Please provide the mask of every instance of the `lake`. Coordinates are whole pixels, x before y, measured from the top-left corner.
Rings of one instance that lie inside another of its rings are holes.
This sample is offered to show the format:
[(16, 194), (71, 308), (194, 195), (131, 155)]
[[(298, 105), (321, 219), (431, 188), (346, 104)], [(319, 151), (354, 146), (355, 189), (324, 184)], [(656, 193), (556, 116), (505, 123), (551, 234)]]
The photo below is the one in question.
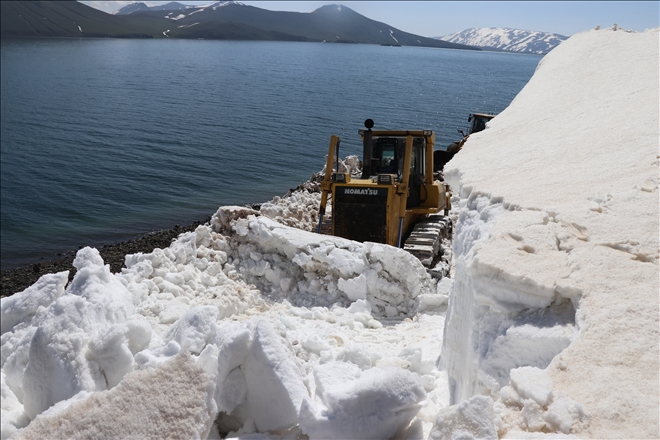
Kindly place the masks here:
[(342, 138), (340, 155), (361, 154), (361, 142), (357, 132), (368, 117), (375, 121), (375, 129), (435, 129), (437, 148), (459, 139), (457, 128), (466, 129), (469, 112), (502, 112), (532, 76), (541, 56), (442, 49), (343, 44), (185, 40), (62, 39), (1, 39), (1, 267), (6, 269), (77, 250), (80, 245), (98, 246), (124, 240), (149, 231), (190, 223), (213, 214), (220, 205), (264, 202), (293, 188), (321, 169), (332, 133)]

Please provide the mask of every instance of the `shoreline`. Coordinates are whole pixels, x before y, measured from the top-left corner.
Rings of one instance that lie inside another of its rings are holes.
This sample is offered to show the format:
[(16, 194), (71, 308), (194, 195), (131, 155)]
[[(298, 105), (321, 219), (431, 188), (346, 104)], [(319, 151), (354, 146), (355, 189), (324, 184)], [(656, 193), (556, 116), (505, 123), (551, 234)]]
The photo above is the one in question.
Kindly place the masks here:
[[(169, 229), (156, 230), (139, 235), (134, 238), (121, 242), (98, 246), (89, 246), (97, 248), (105, 264), (110, 264), (111, 273), (119, 273), (124, 266), (126, 255), (140, 252), (149, 253), (158, 248), (167, 248), (181, 233), (193, 231), (200, 225), (209, 223), (212, 216), (208, 215), (205, 219), (196, 221), (185, 226), (176, 225)], [(78, 251), (49, 260), (41, 260), (37, 262), (1, 271), (0, 298), (8, 297), (24, 290), (34, 284), (42, 275), (69, 270), (68, 283), (72, 281), (77, 270), (72, 264)], [(287, 196), (296, 191), (304, 189), (313, 192), (319, 192), (319, 184), (314, 181), (316, 173), (314, 173), (310, 180), (290, 189), (283, 197)], [(259, 210), (263, 202), (261, 203), (249, 203), (242, 206)], [(85, 245), (78, 247), (82, 249)]]
[[(119, 273), (123, 267), (126, 255), (140, 252), (149, 253), (158, 248), (166, 248), (171, 244), (172, 240), (178, 237), (181, 233), (193, 231), (199, 226), (210, 222), (211, 215), (203, 220), (199, 220), (185, 226), (177, 225), (169, 229), (157, 230), (142, 234), (126, 241), (99, 246), (95, 246), (106, 264), (110, 264), (111, 273)], [(76, 272), (76, 268), (72, 264), (77, 252), (72, 254), (48, 260), (41, 260), (35, 263), (25, 265), (14, 268), (6, 269), (1, 271), (1, 287), (0, 297), (7, 297), (24, 290), (35, 283), (42, 276), (49, 273), (55, 273), (69, 270), (69, 282), (71, 282)]]

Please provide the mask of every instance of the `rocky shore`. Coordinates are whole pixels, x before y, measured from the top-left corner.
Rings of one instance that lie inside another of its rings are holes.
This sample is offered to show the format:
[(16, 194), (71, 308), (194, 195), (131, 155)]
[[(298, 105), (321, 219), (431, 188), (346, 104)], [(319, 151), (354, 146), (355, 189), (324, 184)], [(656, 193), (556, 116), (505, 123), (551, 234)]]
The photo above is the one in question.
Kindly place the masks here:
[[(122, 267), (124, 267), (125, 255), (141, 252), (148, 253), (157, 248), (164, 248), (169, 246), (173, 239), (182, 233), (195, 230), (199, 225), (207, 223), (211, 217), (185, 226), (176, 225), (170, 229), (154, 231), (127, 241), (103, 246), (98, 249), (106, 264), (110, 264), (111, 271), (115, 273), (120, 272)], [(72, 264), (76, 253), (47, 261), (41, 261), (37, 263), (12, 269), (3, 270), (1, 274), (1, 297), (9, 296), (21, 291), (33, 284), (44, 274), (53, 273), (69, 270), (69, 281), (71, 281), (76, 271)]]

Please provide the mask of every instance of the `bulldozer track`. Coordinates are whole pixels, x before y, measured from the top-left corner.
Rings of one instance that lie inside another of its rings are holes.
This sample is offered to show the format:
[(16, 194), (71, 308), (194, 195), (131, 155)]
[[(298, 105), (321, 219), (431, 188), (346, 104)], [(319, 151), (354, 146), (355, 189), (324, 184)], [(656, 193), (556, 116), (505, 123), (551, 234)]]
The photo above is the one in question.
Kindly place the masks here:
[[(403, 249), (417, 257), (432, 275), (439, 278), (448, 276), (451, 256), (445, 254), (443, 247), (443, 240), (451, 240), (452, 236), (452, 224), (451, 219), (447, 216), (439, 214), (432, 214), (417, 223), (413, 229), (410, 235), (405, 241)], [(443, 262), (447, 264), (437, 264)]]

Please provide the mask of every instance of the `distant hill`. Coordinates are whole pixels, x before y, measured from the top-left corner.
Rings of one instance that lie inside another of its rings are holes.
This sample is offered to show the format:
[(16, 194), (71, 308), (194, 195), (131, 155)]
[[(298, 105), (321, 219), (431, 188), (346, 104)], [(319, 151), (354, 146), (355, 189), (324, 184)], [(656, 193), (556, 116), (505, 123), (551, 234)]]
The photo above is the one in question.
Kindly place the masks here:
[(555, 47), (568, 38), (562, 35), (551, 33), (504, 28), (472, 28), (466, 30), (442, 37), (437, 38), (445, 41), (479, 47), (484, 50), (492, 50), (523, 53), (542, 54), (546, 54)]

